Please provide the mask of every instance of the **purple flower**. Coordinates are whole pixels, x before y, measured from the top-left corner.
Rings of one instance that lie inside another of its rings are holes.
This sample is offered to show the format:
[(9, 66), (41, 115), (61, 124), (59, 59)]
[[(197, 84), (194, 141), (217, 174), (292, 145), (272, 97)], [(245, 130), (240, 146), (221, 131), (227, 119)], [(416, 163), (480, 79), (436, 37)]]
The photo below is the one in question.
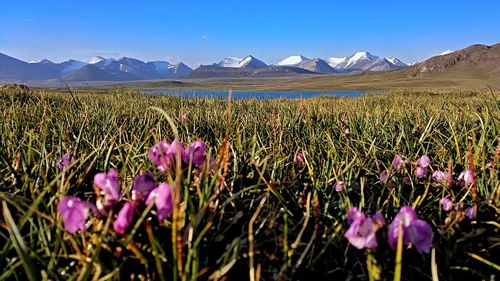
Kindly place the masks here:
[(423, 178), (425, 178), (427, 174), (427, 169), (426, 167), (422, 167), (418, 166), (416, 170), (416, 177), (420, 179)]
[(156, 188), (156, 184), (154, 175), (150, 172), (149, 171), (145, 173), (134, 178), (134, 184), (132, 192), (132, 198), (134, 201), (141, 200), (145, 200), (148, 196), (151, 191)]
[(167, 153), (168, 153), (170, 146), (166, 141), (167, 140), (162, 140), (149, 149), (148, 153), (148, 157), (150, 160), (157, 168), (160, 172), (165, 173), (167, 169), (171, 166), (171, 160)]
[(447, 173), (439, 170), (437, 170), (433, 172), (432, 177), (436, 182), (443, 183), (446, 181), (448, 176)]
[(335, 190), (338, 192), (340, 192), (344, 190), (345, 188), (345, 183), (342, 181), (338, 181), (335, 185)]
[(119, 212), (116, 219), (113, 224), (114, 229), (116, 233), (123, 234), (130, 224), (133, 218), (134, 212), (134, 207), (130, 202), (126, 202), (123, 206), (121, 210)]
[(158, 188), (154, 189), (150, 194), (147, 200), (146, 199), (146, 204), (149, 205), (155, 203), (157, 210), (157, 216), (160, 221), (165, 219), (172, 214), (174, 205), (171, 194), (171, 189), (170, 185), (165, 183), (161, 183)]
[(441, 204), (444, 211), (448, 211), (452, 208), (454, 204), (453, 204), (452, 200), (451, 200), (447, 197), (443, 197), (445, 198), (440, 199), (440, 204)]
[(79, 230), (84, 231), (87, 229), (85, 224), (89, 214), (89, 209), (91, 209), (91, 205), (87, 202), (85, 202), (76, 197), (72, 196), (65, 196), (59, 203), (57, 207), (58, 211), (62, 217), (64, 222), (65, 230), (73, 234)]
[(94, 185), (101, 189), (105, 193), (106, 197), (104, 207), (111, 207), (119, 201), (120, 195), (120, 187), (117, 173), (114, 169), (110, 169), (107, 173), (99, 173), (94, 176)]
[(428, 156), (426, 155), (421, 156), (419, 159), (418, 159), (416, 163), (418, 167), (426, 168), (430, 164), (430, 160)]
[(347, 219), (348, 224), (352, 224), (358, 217), (364, 216), (364, 215), (357, 207), (353, 207), (349, 209)]
[(385, 170), (383, 171), (382, 171), (379, 177), (379, 179), (382, 183), (386, 183), (388, 179), (388, 172), (389, 171)]
[(393, 160), (392, 165), (394, 169), (394, 170), (398, 171), (403, 169), (405, 165), (405, 161), (403, 160), (402, 156), (398, 155), (397, 154)]
[(61, 171), (65, 168), (71, 165), (75, 160), (74, 156), (69, 152), (68, 152), (65, 154), (57, 160), (57, 163), (59, 171)]
[(418, 252), (428, 252), (432, 244), (432, 237), (433, 235), (431, 226), (425, 221), (418, 218), (413, 208), (409, 206), (405, 206), (400, 208), (398, 213), (388, 227), (388, 243), (394, 250), (397, 247), (398, 227), (401, 223), (402, 227), (403, 243), (408, 244), (410, 243), (414, 245)]
[(300, 150), (296, 155), (294, 161), (295, 164), (303, 164), (305, 162), (305, 158), (309, 155), (307, 151), (308, 150)]
[(458, 180), (464, 181), (466, 185), (468, 185), (472, 184), (473, 180), (473, 177), (472, 172), (468, 169), (467, 169), (461, 173), (458, 178)]
[(468, 209), (467, 207), (466, 213), (467, 217), (471, 220), (475, 219), (476, 217), (476, 207), (469, 207)]
[(376, 231), (377, 229), (375, 224), (371, 218), (366, 218), (363, 213), (354, 220), (345, 234), (345, 237), (348, 239), (349, 243), (358, 249), (368, 248), (371, 249), (376, 248), (378, 245), (376, 238)]
[(206, 151), (207, 149), (205, 143), (202, 141), (196, 141), (192, 143), (184, 150), (184, 152), (182, 156), (183, 161), (187, 164), (191, 163), (197, 168), (202, 168), (205, 163), (206, 159)]

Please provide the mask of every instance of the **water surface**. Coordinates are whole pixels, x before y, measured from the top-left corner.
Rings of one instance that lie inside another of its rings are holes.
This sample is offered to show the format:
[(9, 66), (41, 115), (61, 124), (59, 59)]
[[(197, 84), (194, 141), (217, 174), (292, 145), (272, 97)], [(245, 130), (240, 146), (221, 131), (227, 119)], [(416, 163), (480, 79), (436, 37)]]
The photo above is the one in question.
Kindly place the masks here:
[[(328, 96), (351, 97), (356, 97), (366, 93), (363, 91), (242, 91), (238, 90), (236, 91), (232, 91), (232, 99), (262, 99), (285, 98), (297, 99), (298, 98), (310, 98), (318, 96)], [(167, 94), (185, 97), (198, 97), (221, 98), (227, 98), (229, 93), (227, 90), (145, 90), (144, 93), (151, 94)]]

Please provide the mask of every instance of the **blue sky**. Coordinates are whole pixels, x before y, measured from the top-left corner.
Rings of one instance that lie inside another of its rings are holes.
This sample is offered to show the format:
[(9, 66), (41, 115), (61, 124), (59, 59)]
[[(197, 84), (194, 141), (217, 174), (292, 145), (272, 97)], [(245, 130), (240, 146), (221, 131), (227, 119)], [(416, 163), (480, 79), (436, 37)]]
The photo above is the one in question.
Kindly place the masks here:
[(300, 54), (310, 57), (346, 56), (357, 51), (365, 50), (380, 56), (395, 56), (406, 62), (425, 59), (433, 55), (449, 49), (456, 50), (474, 43), (494, 44), (500, 41), (500, 0), (473, 0), (357, 1), (292, 1), (262, 0), (242, 1), (146, 0), (142, 1), (112, 0), (4, 0), (0, 5), (0, 52), (28, 61), (45, 58), (58, 62), (70, 58), (83, 60), (92, 56), (117, 57), (127, 56), (147, 60), (183, 61), (191, 66), (216, 62), (226, 56), (243, 56), (250, 54), (269, 63), (275, 63), (286, 56)]

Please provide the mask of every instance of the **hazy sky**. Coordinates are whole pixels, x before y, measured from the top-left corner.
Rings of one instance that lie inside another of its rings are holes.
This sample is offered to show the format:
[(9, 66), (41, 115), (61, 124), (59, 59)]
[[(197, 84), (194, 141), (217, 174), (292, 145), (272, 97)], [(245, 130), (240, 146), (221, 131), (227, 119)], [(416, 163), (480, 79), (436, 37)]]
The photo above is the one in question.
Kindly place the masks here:
[(144, 0), (140, 1), (118, 0), (3, 0), (0, 5), (0, 52), (28, 61), (46, 58), (58, 62), (70, 58), (84, 60), (95, 55), (117, 58), (127, 56), (145, 60), (167, 60), (171, 62), (183, 61), (191, 66), (216, 62), (227, 56), (243, 56), (250, 54), (271, 64), (289, 55), (300, 54), (311, 58), (316, 57), (345, 56), (357, 51), (365, 50), (380, 56), (395, 56), (406, 62), (421, 60), (449, 49), (454, 50), (476, 43), (491, 44), (500, 42), (500, 0), (466, 0), (360, 1), (291, 1), (266, 0), (240, 1)]

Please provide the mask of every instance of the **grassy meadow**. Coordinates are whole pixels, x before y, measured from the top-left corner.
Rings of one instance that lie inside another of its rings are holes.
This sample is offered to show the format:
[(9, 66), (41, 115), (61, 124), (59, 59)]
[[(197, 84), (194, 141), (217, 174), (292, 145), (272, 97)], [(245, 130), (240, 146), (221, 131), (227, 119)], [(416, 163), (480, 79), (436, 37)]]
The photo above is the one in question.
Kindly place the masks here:
[[(370, 94), (357, 98), (321, 97), (310, 99), (243, 100), (201, 99), (146, 95), (120, 90), (110, 90), (105, 93), (80, 92), (64, 93), (0, 89), (0, 197), (2, 212), (0, 219), (0, 280), (253, 280), (492, 280), (499, 275), (500, 215), (500, 95), (489, 91), (443, 90), (395, 90), (382, 94)], [(152, 205), (136, 207), (132, 221), (123, 235), (112, 229), (118, 210), (111, 210), (102, 216), (90, 214), (84, 231), (68, 233), (56, 206), (68, 194), (92, 203), (96, 201), (96, 189), (93, 185), (94, 175), (111, 169), (117, 170), (121, 191), (120, 202), (131, 201), (134, 177), (147, 171), (153, 172), (157, 182), (168, 182), (175, 189), (173, 214), (160, 222)], [(367, 214), (381, 213), (388, 225), (404, 205), (412, 206), (419, 217), (432, 227), (432, 249), (422, 254), (403, 240), (394, 251), (387, 243), (387, 227), (383, 226), (377, 231), (378, 248), (357, 250), (346, 238), (349, 208), (357, 207)], [(199, 172), (177, 163), (173, 172), (160, 173), (148, 158), (148, 149), (163, 139), (170, 142), (176, 139), (186, 145), (200, 139), (207, 144), (206, 158), (214, 158), (213, 171)], [(416, 177), (416, 162), (424, 154), (431, 158), (424, 177)], [(68, 152), (75, 158), (68, 167), (58, 170), (58, 159)], [(397, 154), (405, 159), (405, 167), (395, 171), (391, 164)], [(431, 175), (437, 170), (449, 173), (446, 182), (436, 182)], [(472, 184), (464, 183), (458, 176), (467, 168), (472, 174)], [(446, 212), (439, 201), (449, 197), (454, 206)], [(471, 219), (466, 214), (466, 208), (475, 208), (477, 214)], [(389, 171), (388, 180), (381, 180), (380, 173)], [(337, 191), (338, 182), (343, 182), (346, 188)]]

